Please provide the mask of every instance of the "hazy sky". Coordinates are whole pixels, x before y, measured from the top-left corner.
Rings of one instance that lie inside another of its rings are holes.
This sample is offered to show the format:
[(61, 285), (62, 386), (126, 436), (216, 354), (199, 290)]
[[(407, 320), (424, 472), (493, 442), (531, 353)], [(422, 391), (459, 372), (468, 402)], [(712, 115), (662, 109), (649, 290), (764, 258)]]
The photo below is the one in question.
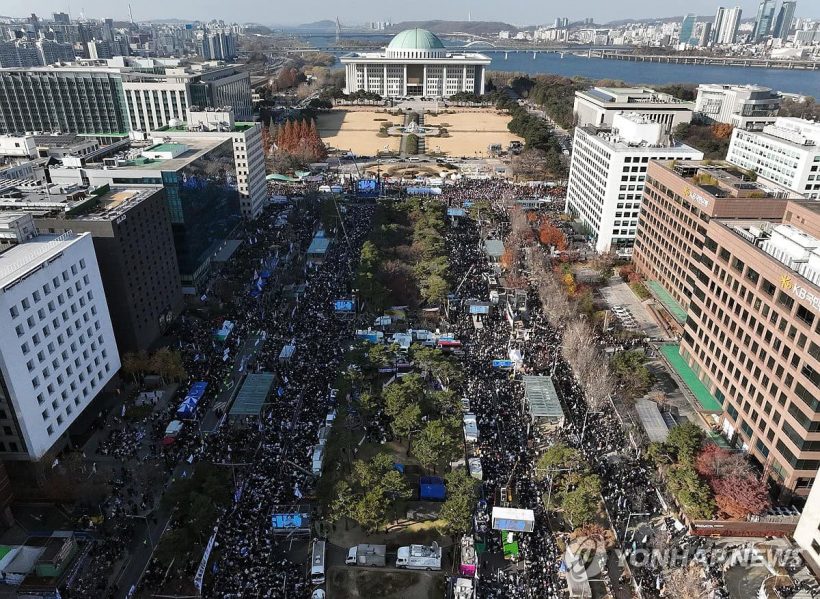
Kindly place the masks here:
[[(712, 15), (720, 4), (742, 6), (744, 17), (753, 17), (760, 0), (688, 0), (684, 2), (650, 2), (646, 0), (576, 0), (568, 2), (533, 0), (251, 0), (133, 0), (131, 4), (135, 20), (166, 18), (201, 20), (216, 18), (239, 22), (256, 22), (264, 24), (294, 24), (338, 17), (343, 24), (388, 19), (393, 21), (438, 19), (466, 20), (470, 12), (473, 20), (496, 20), (518, 25), (550, 23), (558, 16), (574, 19), (593, 17), (599, 22), (628, 18), (672, 16), (690, 12), (700, 15)], [(1, 0), (0, 16), (24, 16), (33, 12), (45, 17), (56, 11), (66, 11), (76, 18), (82, 11), (87, 17), (124, 19), (128, 18), (128, 0)], [(798, 0), (797, 16), (820, 16), (820, 4), (815, 0)]]

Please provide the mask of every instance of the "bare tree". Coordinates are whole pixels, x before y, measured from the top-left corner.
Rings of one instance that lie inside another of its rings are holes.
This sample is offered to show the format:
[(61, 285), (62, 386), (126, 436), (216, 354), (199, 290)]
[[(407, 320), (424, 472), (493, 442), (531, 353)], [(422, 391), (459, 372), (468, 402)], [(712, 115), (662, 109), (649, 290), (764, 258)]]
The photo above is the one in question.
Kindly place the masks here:
[(690, 562), (689, 566), (684, 566), (670, 571), (665, 577), (662, 592), (663, 597), (679, 599), (701, 599), (707, 595), (707, 591), (703, 579), (702, 568), (694, 562)]

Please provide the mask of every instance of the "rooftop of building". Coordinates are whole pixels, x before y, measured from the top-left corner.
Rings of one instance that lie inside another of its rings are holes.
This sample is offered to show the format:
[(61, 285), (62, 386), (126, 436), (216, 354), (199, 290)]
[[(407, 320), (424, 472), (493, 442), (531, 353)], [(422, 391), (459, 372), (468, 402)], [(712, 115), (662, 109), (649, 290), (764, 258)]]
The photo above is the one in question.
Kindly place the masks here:
[(698, 90), (714, 90), (737, 91), (762, 92), (773, 92), (772, 88), (754, 84), (729, 84), (707, 83), (698, 84)]
[[(793, 275), (798, 275), (816, 287), (820, 287), (820, 239), (793, 223), (780, 223), (764, 220), (719, 220), (721, 224), (791, 270)], [(780, 280), (782, 286), (793, 286), (793, 281)], [(816, 210), (818, 220), (820, 220), (820, 211)]]
[(621, 88), (615, 87), (594, 87), (587, 90), (581, 90), (576, 92), (576, 97), (583, 97), (599, 104), (682, 104), (694, 104), (692, 102), (679, 99), (669, 94), (658, 92), (651, 88), (635, 87), (630, 88), (628, 87)]
[(680, 155), (703, 154), (694, 148), (679, 142), (667, 134), (661, 124), (653, 121), (645, 115), (634, 112), (621, 112), (616, 115), (612, 126), (596, 127), (591, 125), (580, 127), (587, 134), (594, 137), (613, 151), (653, 154), (657, 154), (659, 149), (663, 149), (664, 154)]
[(50, 235), (42, 234), (26, 242), (12, 247), (0, 255), (0, 288), (3, 288), (23, 277), (44, 262), (54, 257), (73, 243), (82, 236), (69, 231), (60, 235)]
[(427, 50), (442, 49), (445, 47), (441, 40), (433, 33), (428, 30), (419, 28), (415, 28), (402, 31), (393, 37), (387, 47), (388, 50)]
[(703, 160), (701, 161), (667, 161), (659, 162), (660, 166), (674, 173), (688, 182), (693, 186), (715, 198), (748, 199), (805, 199), (802, 195), (780, 184), (758, 177), (754, 172), (746, 170), (726, 161)]
[(157, 144), (146, 147), (134, 146), (110, 158), (105, 158), (103, 162), (90, 163), (85, 166), (86, 170), (100, 169), (104, 168), (108, 170), (121, 169), (132, 169), (162, 171), (176, 171), (186, 166), (224, 143), (226, 139), (212, 136), (186, 137), (183, 142), (175, 143), (171, 136), (166, 136), (158, 146), (166, 145), (175, 147), (179, 150), (181, 145), (187, 148), (172, 158), (150, 158), (143, 156), (143, 151), (156, 151)]
[(753, 134), (772, 140), (787, 144), (793, 147), (801, 149), (820, 145), (820, 123), (799, 118), (793, 117), (777, 117), (774, 123), (765, 126), (761, 132), (754, 132)]
[(488, 56), (484, 54), (476, 52), (470, 52), (454, 48), (448, 48), (441, 56), (420, 58), (418, 59), (388, 56), (385, 50), (365, 52), (351, 52), (340, 57), (341, 62), (358, 59), (375, 60), (390, 60), (404, 62), (411, 62), (416, 60), (423, 61), (436, 61), (447, 60), (484, 63), (489, 64), (492, 59)]
[(36, 187), (19, 189), (16, 193), (7, 192), (5, 197), (0, 197), (0, 211), (25, 212), (37, 217), (54, 217), (74, 220), (97, 221), (110, 221), (117, 218), (144, 200), (157, 193), (158, 188), (144, 188), (110, 187), (106, 185), (94, 190), (78, 186), (43, 185)]

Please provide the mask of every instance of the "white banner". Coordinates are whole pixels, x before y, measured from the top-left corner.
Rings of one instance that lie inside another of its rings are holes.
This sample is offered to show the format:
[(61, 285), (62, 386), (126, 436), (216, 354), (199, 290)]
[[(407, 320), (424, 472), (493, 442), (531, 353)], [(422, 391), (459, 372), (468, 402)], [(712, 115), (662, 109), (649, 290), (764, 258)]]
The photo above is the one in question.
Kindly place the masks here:
[(217, 535), (217, 528), (210, 538), (203, 555), (203, 557), (197, 570), (194, 580), (195, 587), (201, 592), (208, 561)]

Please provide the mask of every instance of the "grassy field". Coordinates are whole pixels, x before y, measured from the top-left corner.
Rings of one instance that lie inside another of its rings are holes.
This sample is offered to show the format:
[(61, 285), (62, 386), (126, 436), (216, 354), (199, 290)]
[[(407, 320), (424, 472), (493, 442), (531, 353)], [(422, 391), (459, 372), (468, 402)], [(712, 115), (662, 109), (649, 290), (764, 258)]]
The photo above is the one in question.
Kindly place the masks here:
[(437, 116), (425, 115), (425, 125), (447, 128), (450, 137), (435, 137), (427, 139), (427, 150), (434, 152), (438, 147), (441, 152), (454, 157), (467, 157), (488, 154), (488, 146), (492, 144), (502, 144), (505, 150), (510, 142), (515, 140), (523, 142), (523, 139), (509, 132), (507, 125), (511, 118), (506, 114), (495, 111), (485, 111), (483, 112), (469, 112), (450, 114), (442, 114)]
[(385, 137), (379, 137), (378, 134), (383, 124), (388, 123), (399, 125), (403, 123), (401, 117), (394, 117), (384, 112), (364, 111), (333, 110), (318, 115), (317, 126), (320, 135), (325, 144), (341, 150), (350, 151), (356, 154), (372, 156), (381, 151), (398, 152), (401, 138), (397, 136)]
[[(524, 141), (507, 130), (508, 115), (492, 110), (477, 112), (469, 112), (434, 115), (425, 114), (425, 124), (434, 127), (445, 127), (450, 137), (427, 137), (426, 142), (426, 152), (438, 152), (455, 157), (488, 156), (488, 145), (501, 143), (504, 148), (513, 140)], [(338, 149), (371, 156), (381, 151), (398, 152), (401, 138), (397, 136), (379, 137), (380, 128), (385, 123), (402, 125), (402, 117), (390, 115), (384, 112), (366, 111), (333, 110), (318, 116), (317, 126), (324, 143)]]

